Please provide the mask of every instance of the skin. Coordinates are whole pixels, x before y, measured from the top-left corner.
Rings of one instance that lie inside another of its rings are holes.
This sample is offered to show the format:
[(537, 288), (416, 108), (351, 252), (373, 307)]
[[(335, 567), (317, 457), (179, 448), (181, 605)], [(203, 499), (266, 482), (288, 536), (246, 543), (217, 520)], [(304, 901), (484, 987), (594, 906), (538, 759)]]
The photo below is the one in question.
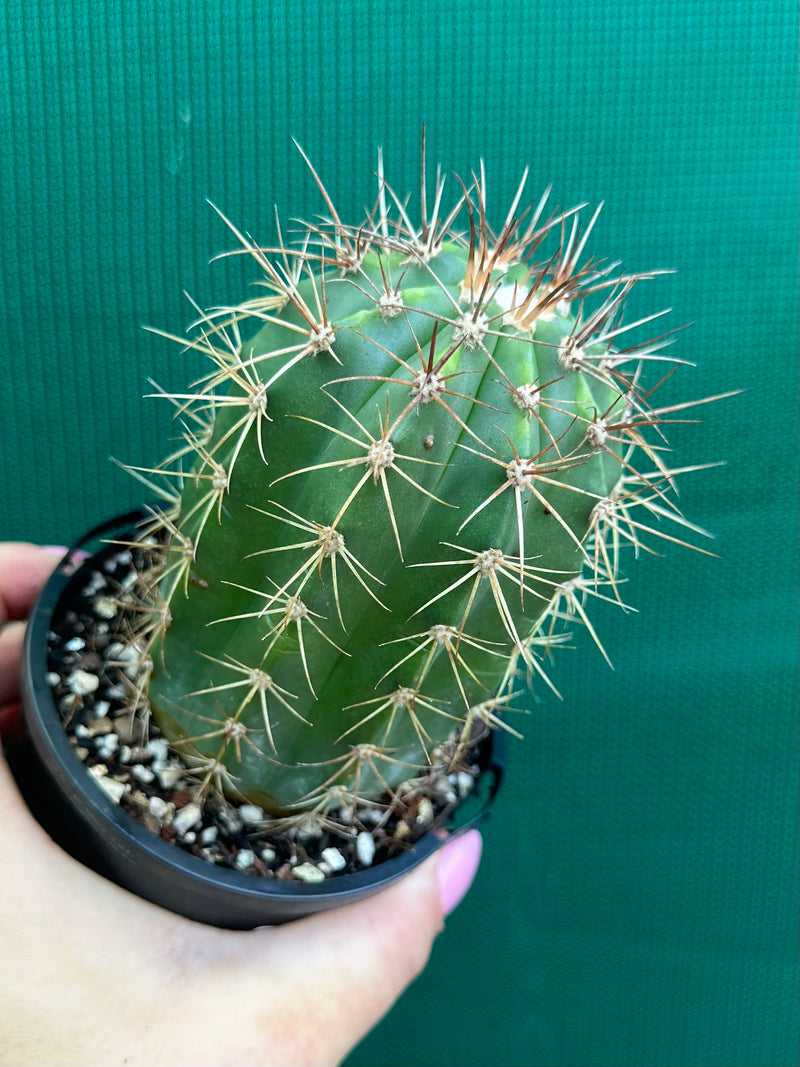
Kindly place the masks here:
[[(71, 1065), (145, 1067), (191, 1063), (193, 1067), (325, 1065), (338, 1064), (390, 1007), (425, 965), (445, 915), (465, 894), (477, 866), (480, 846), (477, 834), (454, 841), (397, 884), (365, 902), (280, 927), (246, 932), (223, 931), (186, 920), (137, 898), (94, 874), (63, 853), (35, 822), (21, 798), (4, 759), (0, 760), (0, 1064), (19, 1067)], [(18, 671), (24, 620), (59, 555), (31, 544), (0, 544), (0, 728), (6, 741), (20, 732)]]

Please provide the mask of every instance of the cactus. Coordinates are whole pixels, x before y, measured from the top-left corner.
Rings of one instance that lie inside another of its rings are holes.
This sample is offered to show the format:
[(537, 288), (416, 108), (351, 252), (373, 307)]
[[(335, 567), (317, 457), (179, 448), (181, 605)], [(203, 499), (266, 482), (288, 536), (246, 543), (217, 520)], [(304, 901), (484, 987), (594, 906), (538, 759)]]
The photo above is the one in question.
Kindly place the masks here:
[(355, 226), (343, 222), (310, 163), (329, 216), (303, 225), (300, 240), (265, 249), (227, 223), (260, 270), (259, 293), (238, 306), (202, 311), (188, 340), (173, 337), (206, 357), (209, 371), (188, 393), (170, 395), (183, 427), (180, 447), (158, 468), (133, 470), (162, 496), (142, 539), (159, 545), (145, 579), (145, 619), (132, 640), (148, 654), (137, 697), (206, 789), (255, 802), (279, 819), (301, 812), (323, 818), (356, 803), (376, 804), (409, 782), (423, 790), (430, 766), (459, 767), (480, 732), (499, 727), (517, 734), (515, 715), (530, 685), (556, 690), (547, 672), (550, 653), (582, 622), (605, 656), (586, 607), (593, 598), (620, 602), (620, 563), (638, 552), (649, 533), (673, 543), (696, 531), (677, 508), (663, 427), (691, 403), (654, 406), (654, 387), (663, 379), (669, 333), (628, 346), (629, 333), (659, 316), (623, 323), (622, 310), (632, 287), (653, 274), (629, 274), (583, 255), (598, 212), (583, 226), (578, 209), (547, 214), (547, 196), (522, 209), (526, 172), (500, 230), (490, 228), (484, 170), (458, 186), (454, 205), (444, 209), (444, 178), (427, 191), (423, 150), (420, 223), (379, 173), (374, 208)]

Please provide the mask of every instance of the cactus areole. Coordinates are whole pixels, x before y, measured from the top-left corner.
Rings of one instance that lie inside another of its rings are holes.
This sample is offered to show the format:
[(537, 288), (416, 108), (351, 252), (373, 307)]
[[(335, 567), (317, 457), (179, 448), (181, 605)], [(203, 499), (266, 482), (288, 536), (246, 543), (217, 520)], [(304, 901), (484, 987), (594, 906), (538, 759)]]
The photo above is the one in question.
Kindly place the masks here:
[(266, 249), (227, 223), (259, 271), (253, 296), (238, 305), (200, 312), (188, 338), (171, 338), (205, 356), (208, 371), (185, 393), (168, 394), (183, 436), (175, 452), (155, 468), (128, 468), (159, 496), (136, 538), (150, 562), (131, 591), (126, 655), (138, 665), (128, 702), (144, 721), (152, 720), (193, 775), (197, 797), (226, 797), (260, 807), (277, 826), (334, 826), (351, 835), (380, 820), (395, 804), (427, 803), (444, 778), (464, 777), (477, 739), (494, 729), (519, 733), (531, 690), (556, 690), (548, 675), (552, 651), (581, 623), (605, 656), (589, 615), (593, 598), (620, 603), (620, 570), (652, 536), (674, 542), (700, 530), (682, 517), (676, 503), (664, 427), (692, 401), (658, 407), (654, 392), (675, 362), (663, 353), (671, 335), (650, 336), (650, 325), (662, 312), (627, 322), (623, 311), (632, 287), (654, 274), (628, 274), (585, 253), (598, 212), (582, 223), (580, 209), (549, 211), (548, 196), (524, 206), (525, 176), (498, 229), (492, 228), (484, 172), (448, 183), (456, 195), (447, 205), (442, 174), (426, 190), (424, 152), (419, 220), (378, 172), (377, 200), (361, 222), (345, 223), (312, 168), (327, 208), (326, 218), (302, 226), (299, 237)]

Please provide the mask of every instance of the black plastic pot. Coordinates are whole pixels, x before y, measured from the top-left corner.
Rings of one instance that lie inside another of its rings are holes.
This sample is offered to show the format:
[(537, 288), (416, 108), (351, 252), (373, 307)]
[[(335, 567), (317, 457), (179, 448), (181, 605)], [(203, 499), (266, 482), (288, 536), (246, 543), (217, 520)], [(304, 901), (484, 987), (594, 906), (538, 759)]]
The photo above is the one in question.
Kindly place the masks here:
[(27, 738), (8, 755), (12, 770), (29, 807), (42, 826), (61, 847), (85, 865), (141, 897), (191, 919), (221, 927), (243, 929), (277, 924), (354, 902), (378, 892), (424, 861), (452, 835), (477, 824), (487, 813), (502, 780), (504, 738), (492, 731), (481, 751), (482, 770), (475, 793), (459, 807), (445, 826), (429, 833), (406, 852), (357, 873), (336, 875), (316, 885), (250, 876), (203, 861), (156, 836), (97, 787), (71, 746), (46, 677), (48, 632), (74, 582), (85, 584), (94, 566), (93, 557), (109, 539), (126, 539), (145, 512), (131, 512), (95, 529), (66, 555), (48, 582), (34, 608), (28, 624), (23, 659), (23, 704)]

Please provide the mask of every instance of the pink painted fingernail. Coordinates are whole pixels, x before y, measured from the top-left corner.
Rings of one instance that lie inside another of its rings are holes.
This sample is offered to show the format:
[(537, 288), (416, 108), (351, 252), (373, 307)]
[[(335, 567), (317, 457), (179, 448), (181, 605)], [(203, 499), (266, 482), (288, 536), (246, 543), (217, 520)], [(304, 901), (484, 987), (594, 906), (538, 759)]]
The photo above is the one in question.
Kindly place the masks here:
[(71, 550), (65, 546), (53, 545), (42, 546), (43, 551), (56, 555), (63, 558), (69, 553), (72, 561), (78, 563), (88, 559), (90, 554), (86, 551), (77, 549)]
[(436, 870), (443, 914), (448, 916), (465, 896), (473, 881), (479, 865), (482, 851), (482, 839), (480, 833), (474, 829), (455, 837), (444, 846), (439, 854)]

